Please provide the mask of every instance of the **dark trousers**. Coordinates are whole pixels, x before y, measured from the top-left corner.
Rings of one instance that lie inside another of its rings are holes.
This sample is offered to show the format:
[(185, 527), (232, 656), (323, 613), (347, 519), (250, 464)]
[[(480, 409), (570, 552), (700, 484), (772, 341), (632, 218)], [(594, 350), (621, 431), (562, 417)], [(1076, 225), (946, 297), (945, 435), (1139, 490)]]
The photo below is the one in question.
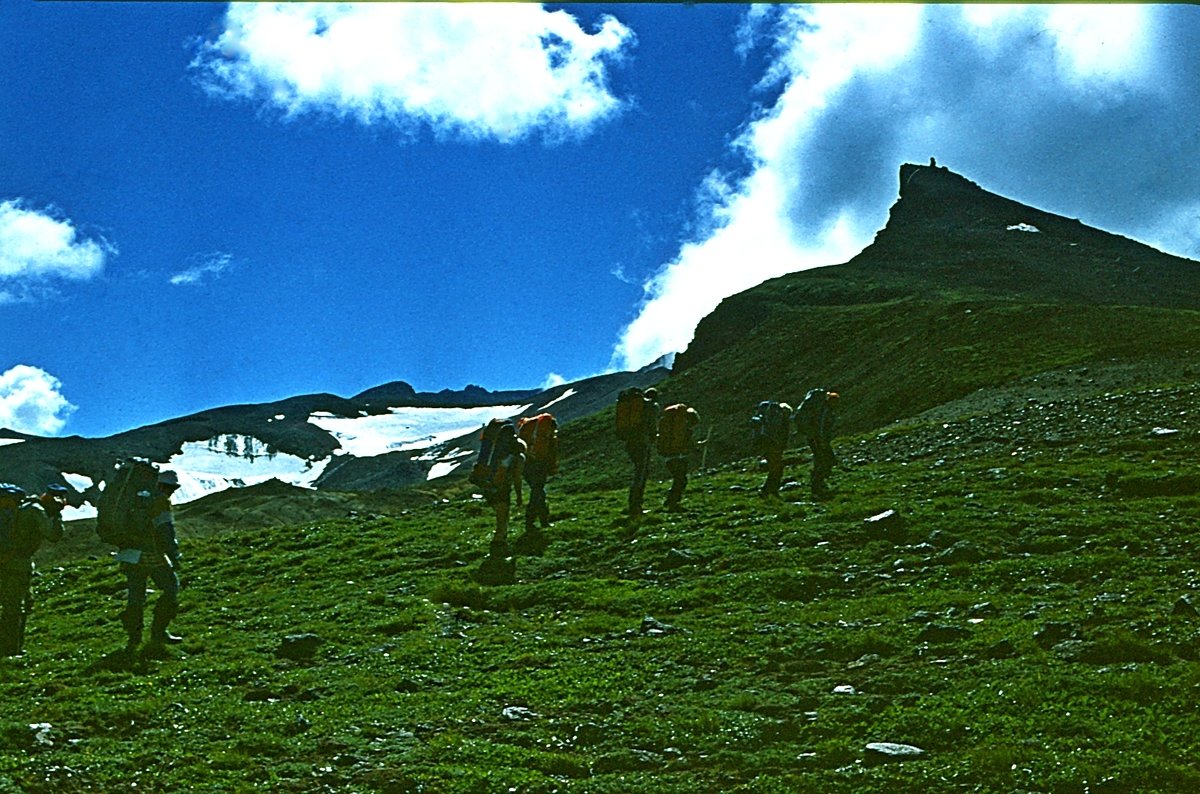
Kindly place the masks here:
[(534, 461), (528, 461), (524, 469), (524, 478), (531, 488), (525, 510), (525, 527), (527, 531), (534, 528), (535, 522), (539, 523), (543, 528), (549, 526), (549, 510), (547, 497), (545, 489), (549, 474), (545, 463)]
[(648, 443), (640, 442), (626, 442), (626, 450), (633, 465), (633, 473), (629, 493), (628, 508), (630, 515), (636, 515), (641, 513), (645, 489), (649, 473), (651, 450)]
[(28, 558), (21, 557), (10, 560), (0, 566), (0, 656), (13, 656), (22, 652), (26, 616), (32, 607), (31, 587), (32, 567)]
[(666, 467), (672, 478), (672, 484), (667, 496), (665, 504), (669, 508), (679, 508), (688, 480), (687, 476), (689, 460), (686, 454), (666, 459)]
[(766, 446), (762, 452), (767, 464), (767, 478), (759, 491), (764, 495), (772, 495), (777, 494), (781, 486), (784, 466), (784, 448), (780, 446)]
[(811, 485), (813, 494), (820, 494), (826, 491), (825, 481), (833, 470), (835, 459), (829, 440), (818, 437), (808, 437), (808, 443), (813, 455), (813, 465)]
[(155, 604), (152, 625), (152, 636), (164, 633), (169, 623), (177, 615), (180, 586), (178, 576), (173, 568), (165, 564), (157, 565), (121, 563), (127, 584), (127, 605), (122, 620), (131, 641), (140, 640), (142, 630), (144, 610), (147, 600), (147, 582), (152, 581), (161, 593)]

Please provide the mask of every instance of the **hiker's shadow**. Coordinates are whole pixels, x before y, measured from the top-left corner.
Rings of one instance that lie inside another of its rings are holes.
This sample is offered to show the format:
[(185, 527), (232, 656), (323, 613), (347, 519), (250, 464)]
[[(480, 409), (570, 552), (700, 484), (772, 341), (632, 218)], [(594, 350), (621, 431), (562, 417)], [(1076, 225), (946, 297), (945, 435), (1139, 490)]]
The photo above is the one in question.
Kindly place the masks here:
[(90, 673), (107, 672), (124, 672), (138, 674), (145, 674), (149, 672), (149, 656), (136, 649), (130, 649), (126, 647), (121, 647), (102, 656), (86, 668), (86, 672)]

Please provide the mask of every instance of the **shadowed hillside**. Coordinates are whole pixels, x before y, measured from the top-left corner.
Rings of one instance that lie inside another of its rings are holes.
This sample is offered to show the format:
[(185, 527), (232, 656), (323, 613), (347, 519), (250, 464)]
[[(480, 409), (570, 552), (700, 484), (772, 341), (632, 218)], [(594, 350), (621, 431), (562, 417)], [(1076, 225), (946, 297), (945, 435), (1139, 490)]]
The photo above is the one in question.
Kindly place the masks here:
[(714, 425), (710, 463), (744, 455), (743, 422), (759, 399), (798, 400), (808, 388), (820, 385), (842, 392), (840, 428), (846, 433), (876, 428), (982, 389), (996, 387), (1047, 369), (1112, 359), (1135, 360), (1148, 356), (1184, 360), (1200, 349), (1200, 264), (989, 193), (945, 168), (909, 165), (901, 168), (900, 197), (874, 243), (848, 263), (785, 275), (729, 298), (700, 323), (691, 346), (677, 357), (672, 378), (665, 384), (674, 397), (694, 404), (705, 418), (721, 417)]

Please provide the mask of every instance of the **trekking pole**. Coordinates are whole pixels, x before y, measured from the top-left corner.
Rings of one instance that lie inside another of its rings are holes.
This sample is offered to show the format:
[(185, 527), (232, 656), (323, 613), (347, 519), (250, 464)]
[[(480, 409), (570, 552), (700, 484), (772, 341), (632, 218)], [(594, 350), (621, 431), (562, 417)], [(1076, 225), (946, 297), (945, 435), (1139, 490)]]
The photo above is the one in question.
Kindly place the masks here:
[(708, 447), (708, 443), (711, 437), (712, 430), (713, 426), (710, 424), (705, 438), (703, 442), (701, 442), (703, 446), (701, 465), (701, 470), (706, 469), (706, 463)]

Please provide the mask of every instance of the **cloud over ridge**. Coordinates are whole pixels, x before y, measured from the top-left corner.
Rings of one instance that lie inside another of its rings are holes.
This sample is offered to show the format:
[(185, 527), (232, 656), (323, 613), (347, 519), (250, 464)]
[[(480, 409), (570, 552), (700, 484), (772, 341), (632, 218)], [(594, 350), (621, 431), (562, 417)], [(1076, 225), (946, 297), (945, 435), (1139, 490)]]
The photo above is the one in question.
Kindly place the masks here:
[(487, 4), (369, 3), (356, 5), (313, 3), (234, 3), (227, 12), (224, 31), (213, 41), (202, 43), (192, 66), (202, 86), (215, 96), (261, 102), (290, 116), (313, 112), (354, 118), (364, 124), (388, 122), (408, 131), (425, 124), (437, 133), (510, 142), (540, 131), (550, 137), (580, 134), (619, 110), (622, 103), (608, 91), (606, 65), (620, 59), (635, 39), (631, 31), (612, 17), (604, 17), (597, 31), (588, 34), (567, 11), (548, 11), (535, 4)]
[[(1197, 25), (1172, 24), (1171, 15), (1198, 14), (1195, 8), (1159, 6), (983, 6), (821, 4), (751, 9), (742, 30), (741, 48), (768, 47), (771, 55), (762, 85), (780, 89), (773, 106), (747, 123), (733, 145), (750, 166), (749, 174), (736, 180), (715, 174), (701, 190), (713, 221), (646, 281), (638, 316), (621, 332), (610, 366), (631, 370), (688, 345), (698, 322), (724, 298), (774, 277), (806, 268), (844, 263), (869, 243), (897, 196), (896, 171), (901, 162), (926, 162), (930, 156), (996, 192), (1136, 238), (1169, 252), (1194, 258), (1200, 254), (1200, 165), (1181, 142), (1197, 139), (1191, 110), (1200, 102), (1200, 63), (1194, 57)], [(1156, 217), (1146, 217), (1144, 207), (1165, 205)]]
[(69, 417), (77, 409), (61, 393), (62, 384), (57, 378), (41, 369), (34, 366), (19, 364), (0, 374), (0, 426), (21, 432), (45, 436), (53, 435), (62, 429)]

